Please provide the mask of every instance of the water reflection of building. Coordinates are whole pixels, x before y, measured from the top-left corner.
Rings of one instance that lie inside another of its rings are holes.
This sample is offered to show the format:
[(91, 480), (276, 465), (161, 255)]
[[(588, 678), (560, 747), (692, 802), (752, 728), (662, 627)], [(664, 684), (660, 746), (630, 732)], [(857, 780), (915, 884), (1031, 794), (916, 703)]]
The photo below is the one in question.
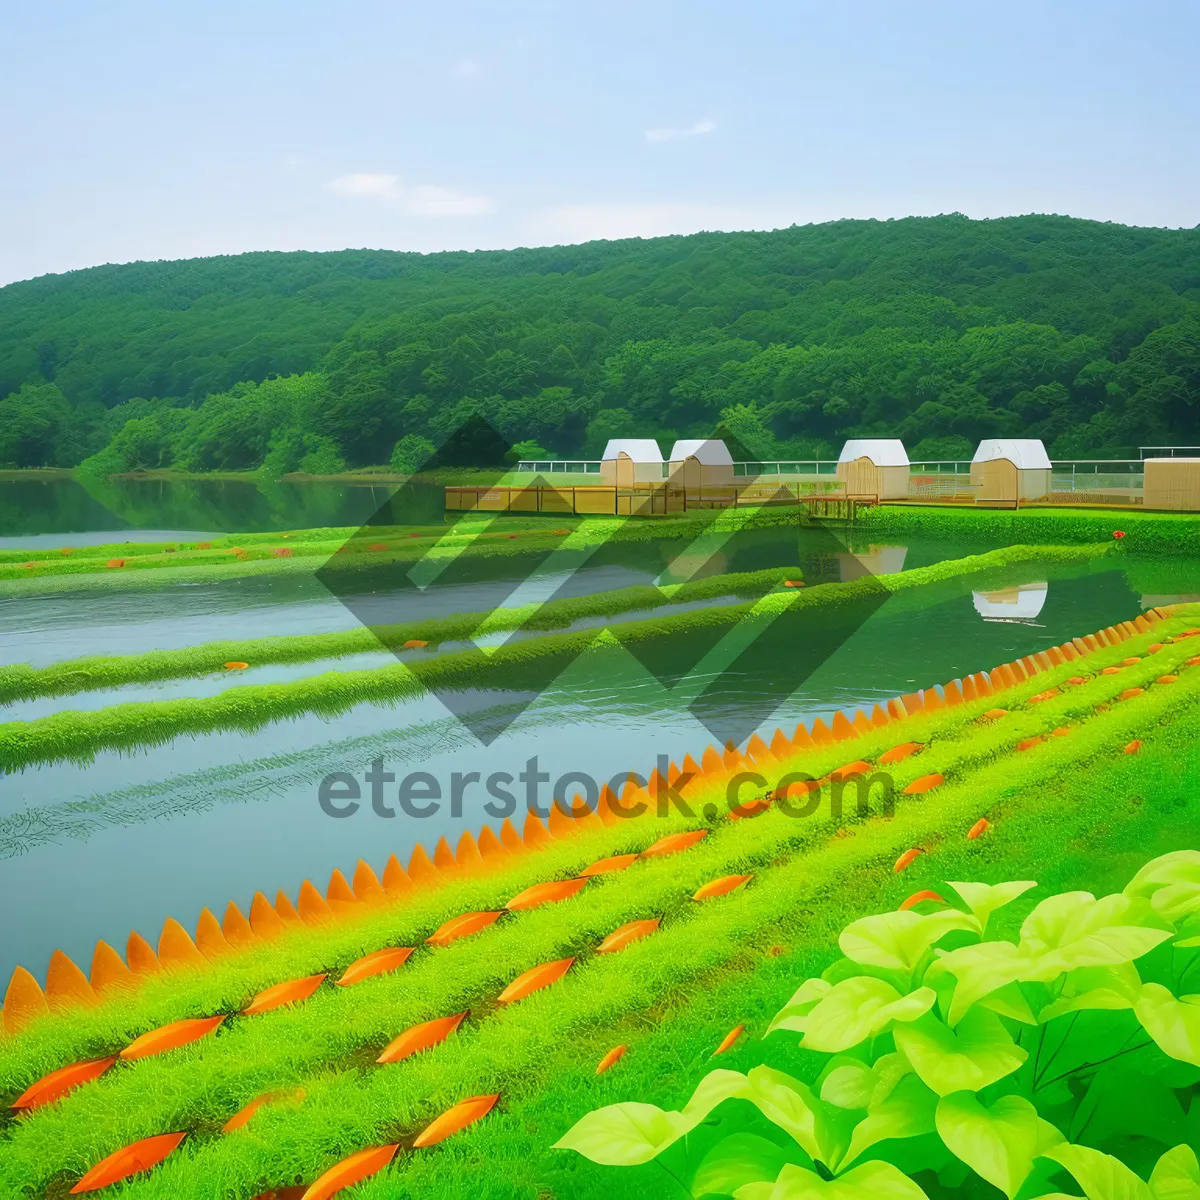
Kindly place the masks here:
[(837, 582), (845, 582), (869, 576), (894, 574), (903, 570), (908, 548), (904, 546), (882, 546), (870, 545), (864, 550), (856, 552), (841, 552), (810, 556), (803, 560), (804, 580), (810, 584)]
[(1034, 622), (1041, 613), (1048, 595), (1048, 582), (1033, 582), (991, 592), (973, 592), (974, 607), (985, 621), (1026, 623)]

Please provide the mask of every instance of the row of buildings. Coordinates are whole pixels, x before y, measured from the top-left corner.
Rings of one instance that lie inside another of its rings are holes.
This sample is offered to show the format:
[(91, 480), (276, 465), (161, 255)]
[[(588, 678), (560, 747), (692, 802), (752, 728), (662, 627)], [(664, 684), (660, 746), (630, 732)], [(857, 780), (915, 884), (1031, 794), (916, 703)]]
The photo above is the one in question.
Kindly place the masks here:
[[(966, 491), (978, 500), (1016, 502), (1046, 500), (1055, 490), (1055, 468), (1041, 440), (1004, 438), (981, 440), (969, 464), (913, 464), (901, 439), (851, 439), (844, 444), (835, 468), (824, 478), (837, 481), (849, 495), (889, 500), (948, 498)], [(782, 474), (803, 478), (806, 466), (818, 481), (826, 464), (736, 463), (726, 443), (719, 439), (676, 440), (666, 459), (654, 439), (612, 439), (605, 448), (599, 470), (603, 483), (626, 487), (669, 480), (686, 488), (719, 487)], [(1135, 463), (1138, 479), (1130, 476), (1114, 481), (1124, 485), (1113, 490), (1127, 500), (1143, 503), (1148, 508), (1200, 511), (1200, 459), (1189, 457), (1151, 457)], [(1099, 498), (1105, 487), (1089, 487)], [(949, 479), (940, 475), (947, 468)]]
[[(733, 484), (738, 467), (767, 465), (763, 464), (736, 464), (726, 443), (719, 439), (677, 440), (665, 459), (655, 439), (613, 439), (608, 442), (601, 459), (601, 477), (606, 484), (623, 486), (660, 481), (667, 477), (688, 485), (721, 486)], [(902, 440), (897, 439), (855, 439), (846, 442), (838, 459), (836, 476), (851, 494), (876, 496), (880, 499), (908, 498), (912, 465)], [(972, 463), (972, 472), (981, 475), (979, 482), (986, 487), (994, 481), (997, 492), (1008, 492), (1005, 465), (1017, 473), (1014, 498), (1031, 499), (1049, 492), (1052, 467), (1043, 443), (1026, 439), (1001, 439), (981, 442)]]

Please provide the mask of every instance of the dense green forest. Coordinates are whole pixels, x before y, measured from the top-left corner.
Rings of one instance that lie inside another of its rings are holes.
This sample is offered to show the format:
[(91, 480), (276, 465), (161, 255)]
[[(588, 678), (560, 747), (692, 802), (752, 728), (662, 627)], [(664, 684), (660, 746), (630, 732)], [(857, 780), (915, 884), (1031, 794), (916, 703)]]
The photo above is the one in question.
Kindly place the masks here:
[(1200, 230), (1140, 229), (1046, 215), (981, 221), (952, 215), (891, 221), (842, 221), (762, 233), (717, 233), (524, 250), (421, 255), (386, 251), (294, 252), (99, 267), (0, 287), (0, 466), (76, 466), (107, 474), (141, 467), (326, 472), (367, 464), (413, 465), (476, 411), (485, 414), (525, 455), (596, 456), (609, 436), (703, 436), (723, 427), (758, 457), (830, 457), (846, 436), (901, 435), (915, 458), (961, 457), (983, 436), (1041, 436), (1056, 458), (1135, 455), (1138, 444), (1200, 444)]

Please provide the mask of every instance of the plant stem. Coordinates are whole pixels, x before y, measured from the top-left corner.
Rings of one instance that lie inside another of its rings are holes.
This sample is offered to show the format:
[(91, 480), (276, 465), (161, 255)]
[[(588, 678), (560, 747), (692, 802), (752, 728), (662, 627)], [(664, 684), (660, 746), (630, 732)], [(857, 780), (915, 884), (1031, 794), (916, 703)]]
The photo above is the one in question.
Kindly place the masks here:
[(1046, 1082), (1046, 1087), (1074, 1074), (1090, 1071), (1125, 1055), (1136, 1052), (1154, 1045), (1154, 1041), (1150, 1040), (1119, 1051), (1103, 1059), (1074, 1068)]

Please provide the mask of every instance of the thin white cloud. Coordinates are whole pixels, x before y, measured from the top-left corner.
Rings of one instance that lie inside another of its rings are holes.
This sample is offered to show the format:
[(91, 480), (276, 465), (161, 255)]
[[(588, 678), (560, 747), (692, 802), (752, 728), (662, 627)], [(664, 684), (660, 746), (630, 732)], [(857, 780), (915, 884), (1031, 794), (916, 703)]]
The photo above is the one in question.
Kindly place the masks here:
[(472, 194), (453, 188), (426, 184), (406, 187), (398, 175), (387, 173), (355, 172), (330, 180), (326, 185), (327, 190), (342, 195), (381, 200), (396, 206), (406, 215), (418, 217), (463, 217), (484, 215), (493, 211), (495, 205), (491, 198)]
[(451, 77), (458, 80), (468, 80), (476, 77), (482, 72), (482, 67), (478, 60), (468, 56), (464, 56), (456, 61), (451, 68), (450, 73)]
[(495, 208), (493, 201), (488, 197), (471, 195), (455, 189), (430, 185), (421, 185), (411, 189), (406, 193), (405, 204), (407, 211), (416, 216), (470, 216), (485, 215)]
[(662, 127), (645, 130), (644, 137), (647, 142), (655, 143), (694, 137), (709, 134), (717, 129), (716, 122), (710, 119), (701, 119), (689, 127)]

